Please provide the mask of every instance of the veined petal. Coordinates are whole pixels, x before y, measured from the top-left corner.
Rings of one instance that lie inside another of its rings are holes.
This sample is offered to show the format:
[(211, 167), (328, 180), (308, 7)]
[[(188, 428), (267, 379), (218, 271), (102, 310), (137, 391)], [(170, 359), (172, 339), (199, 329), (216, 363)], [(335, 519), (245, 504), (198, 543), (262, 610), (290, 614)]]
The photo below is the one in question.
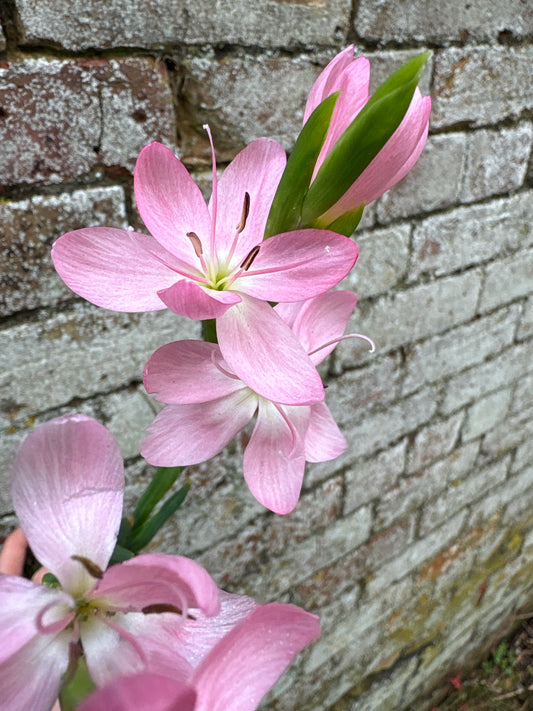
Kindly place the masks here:
[(246, 387), (239, 379), (229, 377), (217, 367), (216, 362), (224, 364), (219, 346), (216, 344), (193, 340), (187, 340), (168, 344), (160, 348), (152, 355), (144, 369), (144, 384), (148, 393), (156, 394), (156, 399), (167, 404), (186, 404), (207, 402), (230, 394)]
[(107, 227), (92, 227), (66, 233), (55, 242), (52, 248), (52, 258), (57, 272), (70, 289), (90, 302), (99, 306), (117, 311), (131, 312), (157, 310), (165, 307), (157, 295), (157, 291), (170, 286), (181, 277), (167, 265), (173, 256), (161, 248), (154, 239), (141, 234)]
[[(293, 510), (298, 501), (302, 484), (305, 466), (304, 444), (298, 429), (294, 425), (291, 429), (287, 422), (272, 403), (261, 400), (259, 404), (256, 426), (244, 453), (243, 464), (244, 477), (254, 497), (267, 508), (279, 514), (286, 514)], [(291, 408), (301, 410), (302, 416), (309, 416), (309, 408)]]
[(358, 252), (357, 245), (349, 238), (327, 230), (307, 229), (276, 235), (264, 241), (257, 256), (250, 269), (235, 281), (234, 286), (236, 290), (266, 301), (289, 302), (312, 298), (334, 286), (349, 272), (357, 260)]
[(75, 555), (87, 558), (104, 570), (114, 549), (121, 517), (124, 482), (123, 462), (117, 442), (109, 431), (95, 420), (83, 415), (70, 415), (51, 420), (29, 434), (18, 451), (13, 467), (13, 496), (14, 506), (31, 548), (40, 563), (51, 570), (67, 591), (74, 595), (82, 594), (96, 582), (80, 563), (70, 558)]
[(305, 447), (305, 457), (307, 461), (314, 462), (328, 461), (337, 457), (344, 452), (347, 446), (346, 440), (333, 418), (329, 409), (324, 402), (310, 406), (311, 413), (308, 428), (304, 439)]
[(272, 401), (284, 404), (307, 404), (324, 399), (324, 389), (319, 375), (305, 351), (292, 331), (276, 313), (268, 303), (244, 296), (242, 302), (229, 309), (217, 322), (217, 334), (221, 351), (232, 371), (255, 392)]
[(142, 442), (142, 455), (148, 462), (157, 466), (182, 466), (203, 462), (220, 452), (231, 440), (251, 419), (257, 406), (257, 398), (248, 388), (209, 402), (186, 405), (169, 405), (160, 412), (148, 429), (148, 435)]
[(271, 688), (299, 652), (320, 634), (320, 626), (318, 618), (293, 605), (277, 603), (259, 606), (222, 639), (205, 660), (195, 674), (194, 682), (198, 695), (195, 711), (254, 711), (267, 691)]
[(231, 306), (242, 299), (239, 295), (231, 291), (219, 291), (211, 289), (205, 289), (196, 283), (187, 279), (183, 279), (169, 287), (158, 292), (158, 296), (164, 305), (177, 314), (198, 320), (218, 318)]
[(354, 46), (351, 45), (336, 55), (321, 72), (313, 85), (308, 97), (304, 113), (303, 123), (305, 124), (310, 115), (313, 111), (321, 102), (335, 91), (335, 85), (339, 77), (347, 66), (353, 62), (354, 50)]
[(207, 615), (214, 615), (218, 613), (220, 606), (217, 586), (205, 569), (193, 560), (182, 556), (175, 556), (158, 553), (152, 553), (138, 556), (108, 569), (90, 596), (94, 599), (105, 598), (109, 604), (109, 608), (125, 611), (140, 611), (152, 605), (172, 605), (182, 610), (185, 615), (188, 608), (199, 608)]
[(0, 668), (13, 655), (30, 643), (40, 633), (37, 624), (37, 619), (41, 611), (50, 606), (62, 606), (65, 610), (73, 605), (73, 601), (66, 593), (39, 585), (18, 576), (0, 575)]
[(195, 710), (196, 693), (193, 688), (178, 680), (156, 674), (145, 673), (132, 676), (121, 677), (95, 692), (77, 707), (77, 711), (130, 711), (191, 711)]
[(187, 236), (187, 232), (195, 232), (204, 244), (208, 244), (211, 226), (211, 222), (207, 206), (200, 190), (185, 167), (170, 149), (154, 141), (142, 150), (137, 160), (134, 173), (134, 187), (136, 203), (144, 223), (155, 239), (170, 252), (192, 265), (200, 263)]
[[(342, 337), (349, 319), (357, 303), (357, 296), (348, 290), (340, 290), (336, 291), (329, 291), (314, 298), (301, 303), (298, 311), (293, 320), (292, 329), (308, 353), (331, 341)], [(317, 351), (310, 356), (313, 363), (318, 366), (335, 347), (336, 342)], [(284, 317), (283, 305), (279, 304), (276, 309)]]
[(245, 226), (239, 236), (233, 260), (240, 263), (254, 246), (261, 243), (271, 204), (286, 163), (286, 154), (282, 146), (274, 140), (266, 138), (260, 138), (253, 141), (236, 156), (225, 170), (218, 184), (218, 191), (216, 225), (216, 247), (219, 258), (227, 256), (231, 248), (241, 218), (246, 191), (250, 197), (250, 206)]

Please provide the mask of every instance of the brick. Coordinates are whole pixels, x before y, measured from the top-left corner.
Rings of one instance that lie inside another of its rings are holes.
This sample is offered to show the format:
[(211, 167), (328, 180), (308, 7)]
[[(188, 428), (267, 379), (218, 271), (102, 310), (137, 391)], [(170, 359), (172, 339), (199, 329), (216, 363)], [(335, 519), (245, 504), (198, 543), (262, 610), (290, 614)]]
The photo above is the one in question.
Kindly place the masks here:
[(489, 431), (499, 424), (505, 417), (508, 411), (511, 400), (511, 389), (506, 389), (495, 392), (479, 399), (469, 408), (465, 425), (463, 429), (463, 440), (466, 441), (473, 439)]
[(444, 400), (441, 406), (442, 413), (447, 414), (493, 391), (506, 386), (512, 383), (532, 369), (530, 349), (524, 344), (506, 349), (502, 354), (482, 364), (471, 368), (451, 378), (447, 383)]
[(533, 474), (531, 470), (531, 466), (533, 462), (533, 438), (529, 437), (520, 445), (517, 448), (511, 471), (514, 473), (520, 471), (524, 468), (529, 467), (527, 471), (527, 477), (529, 482), (533, 483)]
[(405, 224), (392, 228), (356, 233), (356, 241), (359, 248), (359, 257), (355, 267), (339, 286), (356, 292), (360, 299), (385, 293), (395, 287), (406, 275), (409, 253), (410, 228)]
[(461, 425), (463, 421), (463, 416), (461, 413), (445, 420), (439, 421), (427, 427), (422, 428), (416, 435), (412, 444), (408, 449), (408, 463), (407, 472), (411, 474), (432, 463), (436, 460), (450, 453), (455, 446)]
[(450, 512), (455, 512), (485, 496), (490, 489), (505, 480), (509, 467), (510, 460), (507, 458), (468, 476), (463, 479), (458, 478), (450, 482), (445, 491), (434, 500), (426, 505), (423, 512), (420, 525), (420, 535), (425, 538), (432, 531), (450, 517)]
[(397, 486), (382, 494), (376, 510), (376, 523), (380, 526), (389, 526), (397, 519), (414, 512), (427, 501), (441, 494), (448, 485), (452, 482), (468, 475), (475, 464), (479, 448), (479, 443), (470, 443), (457, 449), (444, 459), (423, 470), (418, 474), (400, 479)]
[(50, 259), (50, 249), (54, 240), (65, 232), (95, 224), (126, 228), (127, 227), (124, 190), (118, 186), (81, 190), (55, 195), (37, 195), (28, 199), (0, 201), (0, 258), (3, 266), (0, 275), (0, 315), (8, 315), (22, 309), (32, 309), (41, 306), (50, 306), (72, 297), (72, 293), (57, 276)]
[(406, 358), (406, 372), (403, 388), (403, 395), (407, 394), (426, 384), (456, 373), (484, 360), (491, 355), (499, 353), (504, 348), (512, 344), (520, 311), (518, 305), (500, 310), (489, 316), (451, 330), (444, 335), (435, 337), (407, 349)]
[[(365, 54), (371, 61), (370, 92), (374, 93), (377, 89), (388, 77), (405, 63), (421, 53), (419, 49), (405, 49), (383, 50), (384, 49)], [(420, 77), (419, 86), (422, 93), (426, 95), (430, 93), (431, 79), (433, 68), (433, 54), (431, 54), (425, 64)]]
[[(257, 55), (249, 58), (234, 57), (214, 58), (192, 58), (185, 60), (181, 69), (183, 73), (183, 83), (180, 89), (178, 116), (180, 135), (180, 146), (184, 159), (189, 162), (211, 162), (211, 153), (207, 135), (202, 126), (207, 123), (211, 126), (218, 160), (222, 161), (229, 160), (246, 144), (259, 136), (268, 136), (280, 142), (286, 150), (291, 150), (301, 126), (306, 99), (319, 70), (314, 59), (300, 55), (285, 57)], [(266, 104), (265, 98), (275, 96), (277, 101)]]
[(533, 46), (519, 47), (495, 46), (493, 47), (476, 47), (450, 48), (437, 52), (434, 61), (434, 87), (432, 111), (432, 125), (434, 129), (466, 123), (475, 126), (492, 125), (506, 118), (518, 118), (520, 114), (533, 106), (533, 89), (529, 81), (530, 69), (533, 56)]
[(509, 258), (490, 264), (487, 268), (487, 272), (479, 307), (481, 312), (489, 310), (502, 304), (508, 303), (517, 297), (526, 296), (532, 292), (533, 256), (533, 250), (519, 252)]
[[(452, 133), (436, 136), (430, 136), (418, 161), (408, 175), (379, 200), (377, 208), (377, 218), (380, 223), (386, 223), (396, 219), (444, 208), (459, 201), (463, 165), (465, 160), (467, 140), (465, 135), (460, 133)], [(438, 181), (434, 178), (438, 175)]]
[(0, 157), (0, 173), (2, 185), (24, 183), (55, 183), (83, 175), (102, 167), (116, 177), (132, 171), (138, 154), (144, 145), (153, 140), (159, 140), (172, 146), (175, 138), (175, 125), (172, 98), (164, 65), (147, 58), (65, 60), (37, 58), (13, 62), (0, 69), (0, 106), (3, 110), (0, 126), (0, 139), (4, 148)]
[(533, 406), (533, 372), (518, 381), (515, 391), (512, 406), (512, 412), (518, 414)]
[(532, 127), (530, 123), (525, 123), (515, 128), (494, 130), (479, 130), (468, 136), (468, 151), (463, 183), (460, 196), (462, 202), (470, 202), (494, 195), (508, 192), (518, 188), (522, 185), (526, 174), (532, 139)]
[[(533, 503), (533, 478), (531, 470), (524, 470), (514, 476), (511, 476), (501, 484), (493, 488), (476, 504), (471, 507), (471, 521), (472, 525), (480, 525), (492, 517), (501, 515), (503, 510), (507, 505), (512, 503), (515, 499), (523, 497), (527, 505), (531, 506)], [(507, 517), (503, 517), (500, 525), (505, 525), (505, 522), (516, 524), (516, 519), (513, 521)]]
[(77, 303), (72, 307), (49, 318), (43, 310), (35, 320), (12, 326), (2, 332), (4, 348), (0, 354), (1, 371), (0, 390), (8, 408), (20, 418), (64, 404), (77, 397), (85, 398), (105, 390), (111, 390), (141, 378), (142, 369), (153, 351), (165, 343), (180, 337), (191, 337), (198, 330), (193, 322), (177, 317), (169, 311), (143, 314), (124, 314), (105, 311), (84, 303)]
[(418, 660), (415, 656), (400, 662), (383, 678), (378, 679), (372, 683), (367, 691), (361, 695), (353, 696), (349, 693), (335, 704), (334, 711), (377, 711), (396, 711), (400, 708), (400, 704), (406, 682), (414, 675), (418, 666)]
[(533, 438), (533, 404), (530, 402), (527, 407), (517, 413), (510, 414), (492, 430), (488, 432), (483, 439), (482, 454), (489, 459), (499, 456), (515, 448), (523, 442), (528, 436)]
[[(431, 335), (437, 334), (463, 322), (470, 320), (475, 312), (481, 284), (480, 275), (475, 271), (469, 273), (437, 280), (401, 291), (396, 291), (378, 299), (373, 303), (364, 302), (359, 304), (346, 329), (366, 334), (375, 341), (378, 354)], [(342, 355), (339, 360), (343, 367), (353, 367), (353, 363), (369, 357), (358, 343), (348, 340), (343, 346)]]
[(406, 439), (397, 445), (385, 450), (374, 458), (362, 461), (358, 461), (345, 472), (345, 482), (344, 513), (347, 514), (373, 499), (381, 497), (383, 493), (393, 487), (398, 477), (403, 473), (405, 462)]
[(533, 333), (533, 297), (528, 297), (525, 303), (517, 335), (517, 339), (522, 340), (530, 337)]
[(530, 246), (533, 241), (533, 230), (531, 226), (531, 207), (532, 193), (529, 191), (510, 198), (495, 200), (487, 204), (458, 208), (443, 215), (435, 215), (424, 220), (416, 226), (413, 233), (412, 256), (409, 271), (409, 280), (416, 280), (420, 274), (427, 272), (439, 276), (473, 265), (487, 261), (501, 254)]
[(520, 38), (529, 34), (533, 20), (531, 8), (519, 0), (511, 0), (507, 3), (436, 3), (426, 0), (412, 0), (407, 4), (401, 0), (363, 0), (358, 6), (358, 10), (354, 20), (354, 28), (358, 35), (368, 40), (397, 43), (426, 42), (446, 44), (452, 41), (467, 42), (484, 42), (498, 39), (500, 33)]
[(245, 0), (224, 0), (215, 4), (205, 0), (165, 0), (155, 3), (133, 0), (125, 6), (121, 0), (109, 0), (103, 14), (98, 0), (41, 0), (37, 4), (29, 0), (17, 0), (16, 4), (21, 19), (24, 43), (34, 44), (53, 43), (75, 51), (94, 48), (138, 47), (160, 49), (162, 45), (219, 43), (230, 44), (291, 47), (299, 45), (336, 45), (346, 34), (349, 27), (350, 3), (346, 0), (326, 0), (320, 3), (284, 2), (268, 0), (256, 6), (248, 4)]

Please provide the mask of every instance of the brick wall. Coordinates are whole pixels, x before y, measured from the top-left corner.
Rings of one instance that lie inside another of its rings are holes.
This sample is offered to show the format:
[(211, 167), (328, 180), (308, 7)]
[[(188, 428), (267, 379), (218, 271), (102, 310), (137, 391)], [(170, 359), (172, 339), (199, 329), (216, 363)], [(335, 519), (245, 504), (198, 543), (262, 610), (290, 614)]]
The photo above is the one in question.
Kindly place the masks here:
[(306, 95), (321, 66), (350, 41), (371, 59), (374, 84), (422, 48), (434, 49), (422, 85), (433, 97), (431, 134), (422, 157), (409, 178), (367, 210), (357, 236), (361, 258), (346, 283), (361, 297), (351, 327), (374, 338), (378, 352), (370, 356), (358, 342), (343, 342), (326, 366), (328, 402), (351, 445), (339, 460), (308, 467), (302, 499), (293, 515), (278, 518), (264, 511), (249, 494), (240, 469), (241, 438), (218, 457), (189, 471), (193, 486), (184, 510), (158, 543), (164, 550), (196, 556), (226, 588), (267, 599), (291, 600), (321, 615), (324, 634), (273, 690), (263, 709), (380, 711), (429, 708), (438, 697), (440, 681), (466, 659), (472, 659), (533, 594), (533, 356), (531, 145), (533, 7), (524, 0), (427, 1), (375, 0), (265, 0), (255, 4), (240, 0), (2, 0), (0, 46), (0, 538), (14, 526), (7, 467), (14, 447), (32, 426), (63, 412), (82, 411), (100, 418), (118, 437), (128, 463), (128, 497), (136, 496), (148, 474), (137, 452), (143, 429), (153, 418), (153, 407), (139, 383), (143, 364), (159, 344), (198, 334), (197, 325), (165, 312), (132, 316), (104, 311), (76, 299), (56, 277), (49, 258), (49, 245), (62, 232), (91, 224), (138, 225), (130, 181), (136, 156), (144, 144), (157, 139), (176, 149), (208, 190), (209, 147), (201, 124), (211, 124), (220, 161), (227, 161), (252, 138), (268, 134), (290, 149), (299, 126)]

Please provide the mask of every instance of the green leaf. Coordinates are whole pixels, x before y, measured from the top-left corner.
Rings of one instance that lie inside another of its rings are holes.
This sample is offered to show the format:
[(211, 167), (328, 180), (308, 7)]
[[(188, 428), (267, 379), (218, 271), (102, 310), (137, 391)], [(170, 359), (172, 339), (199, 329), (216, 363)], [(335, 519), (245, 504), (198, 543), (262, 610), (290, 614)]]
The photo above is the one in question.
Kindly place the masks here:
[(214, 319), (202, 320), (202, 337), (204, 341), (212, 343), (218, 343), (216, 329), (216, 320)]
[(168, 519), (182, 504), (190, 488), (190, 484), (188, 482), (164, 502), (156, 514), (144, 522), (142, 526), (135, 528), (128, 542), (128, 547), (136, 553), (146, 546), (152, 539)]
[(331, 230), (336, 233), (344, 235), (348, 237), (352, 235), (359, 223), (362, 217), (365, 205), (361, 205), (361, 206), (342, 215), (327, 226), (327, 229)]
[(84, 657), (81, 657), (78, 663), (76, 671), (73, 677), (62, 689), (59, 696), (62, 711), (74, 711), (77, 707), (96, 687), (89, 674)]
[(60, 588), (61, 586), (59, 580), (51, 573), (49, 572), (44, 574), (42, 580), (42, 584), (52, 588)]
[(289, 158), (272, 203), (266, 226), (264, 238), (298, 228), (300, 224), (301, 207), (310, 184), (314, 168), (319, 154), (327, 134), (334, 108), (340, 92), (336, 92), (324, 100), (312, 113), (303, 127), (299, 135)]
[(399, 126), (408, 108), (419, 80), (420, 73), (430, 53), (425, 52), (406, 63), (382, 84), (341, 136), (322, 164), (305, 198), (302, 208), (302, 223), (308, 225), (323, 226), (318, 219), (339, 200), (381, 150)]
[(153, 510), (167, 492), (172, 486), (182, 471), (184, 467), (158, 467), (152, 480), (138, 502), (133, 514), (133, 529), (138, 530), (141, 525), (147, 520)]
[(109, 562), (109, 566), (117, 564), (130, 559), (135, 556), (135, 553), (123, 546), (117, 543), (113, 552), (111, 558)]

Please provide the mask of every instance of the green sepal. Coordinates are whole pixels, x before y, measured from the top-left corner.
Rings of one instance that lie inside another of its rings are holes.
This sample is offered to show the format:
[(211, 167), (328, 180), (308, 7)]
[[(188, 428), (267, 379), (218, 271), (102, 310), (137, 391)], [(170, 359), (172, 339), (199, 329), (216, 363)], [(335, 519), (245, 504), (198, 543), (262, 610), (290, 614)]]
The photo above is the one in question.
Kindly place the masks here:
[(328, 229), (339, 234), (344, 235), (348, 237), (351, 236), (357, 227), (362, 217), (365, 205), (364, 204), (354, 210), (345, 213), (328, 225), (326, 229)]
[(202, 337), (204, 341), (212, 343), (218, 343), (217, 337), (216, 326), (216, 320), (214, 319), (202, 320)]
[(43, 575), (42, 580), (42, 584), (48, 587), (53, 588), (60, 588), (61, 585), (58, 579), (52, 573), (48, 572)]
[(65, 686), (61, 689), (59, 696), (62, 711), (74, 711), (90, 693), (94, 691), (96, 687), (89, 674), (84, 657), (81, 657), (78, 662), (76, 670), (71, 680), (67, 682)]
[(123, 562), (132, 558), (135, 556), (135, 553), (123, 546), (117, 543), (113, 552), (110, 560), (108, 565), (111, 566)]
[(147, 520), (140, 527), (135, 527), (128, 542), (128, 548), (136, 553), (145, 547), (152, 539), (164, 524), (175, 512), (182, 504), (190, 488), (190, 483), (187, 483), (176, 492), (163, 503), (157, 513)]
[(266, 225), (264, 238), (296, 229), (300, 226), (301, 207), (310, 184), (315, 165), (329, 128), (334, 108), (340, 92), (336, 92), (327, 98), (316, 107), (304, 125), (297, 139), (289, 158), (272, 203)]
[(302, 207), (302, 224), (312, 224), (339, 200), (382, 149), (397, 129), (409, 107), (418, 82), (421, 71), (430, 54), (426, 52), (415, 57), (402, 66), (381, 85), (338, 140), (323, 162), (305, 197)]
[(140, 498), (133, 513), (133, 521), (132, 532), (138, 529), (148, 518), (153, 510), (173, 485), (183, 470), (183, 467), (159, 467), (147, 488)]

